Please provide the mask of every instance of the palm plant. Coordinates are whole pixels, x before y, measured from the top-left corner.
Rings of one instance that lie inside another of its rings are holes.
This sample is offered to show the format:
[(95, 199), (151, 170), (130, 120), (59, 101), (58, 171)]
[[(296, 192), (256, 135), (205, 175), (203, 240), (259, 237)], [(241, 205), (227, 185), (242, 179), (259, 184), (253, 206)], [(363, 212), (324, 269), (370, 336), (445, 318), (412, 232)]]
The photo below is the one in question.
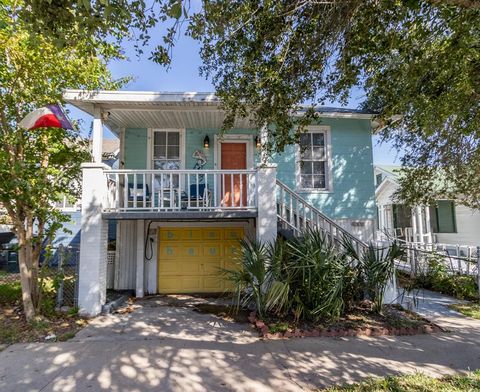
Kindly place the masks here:
[(371, 300), (374, 305), (373, 310), (379, 313), (381, 312), (386, 288), (389, 283), (394, 279), (395, 271), (395, 261), (400, 259), (404, 255), (404, 250), (394, 241), (389, 247), (379, 248), (370, 243), (365, 249), (363, 249), (360, 253), (356, 251), (352, 243), (348, 241), (344, 241), (343, 245), (348, 256), (355, 260), (356, 268), (356, 279), (358, 286), (363, 293), (364, 298)]
[(256, 241), (242, 240), (241, 245), (242, 252), (239, 259), (237, 260), (238, 268), (232, 269), (225, 269), (223, 272), (227, 279), (233, 283), (235, 290), (236, 303), (237, 309), (241, 306), (249, 308), (254, 306), (262, 318), (265, 314), (266, 302), (265, 290), (267, 273), (268, 259), (268, 254), (266, 246)]

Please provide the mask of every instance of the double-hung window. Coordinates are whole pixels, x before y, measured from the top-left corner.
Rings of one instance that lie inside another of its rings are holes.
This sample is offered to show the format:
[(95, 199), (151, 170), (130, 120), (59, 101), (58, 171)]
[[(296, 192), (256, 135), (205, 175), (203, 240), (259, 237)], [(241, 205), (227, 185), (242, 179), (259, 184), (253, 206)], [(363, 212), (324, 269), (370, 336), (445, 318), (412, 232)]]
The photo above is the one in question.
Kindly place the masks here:
[[(182, 162), (181, 161), (181, 140), (180, 131), (174, 130), (155, 130), (153, 133), (153, 162), (152, 167), (156, 170), (176, 170), (181, 169)], [(172, 187), (177, 188), (179, 185), (179, 175), (168, 176), (170, 175), (163, 175), (163, 186), (168, 188)], [(156, 180), (157, 186), (160, 186), (159, 176), (156, 176)]]
[(298, 171), (298, 187), (302, 190), (311, 190), (326, 191), (329, 187), (329, 176), (328, 172), (329, 168), (328, 157), (328, 138), (327, 130), (311, 130), (301, 135), (299, 144)]
[(153, 168), (159, 170), (171, 170), (180, 169), (181, 165), (180, 150), (180, 131), (155, 131), (154, 134), (153, 157)]

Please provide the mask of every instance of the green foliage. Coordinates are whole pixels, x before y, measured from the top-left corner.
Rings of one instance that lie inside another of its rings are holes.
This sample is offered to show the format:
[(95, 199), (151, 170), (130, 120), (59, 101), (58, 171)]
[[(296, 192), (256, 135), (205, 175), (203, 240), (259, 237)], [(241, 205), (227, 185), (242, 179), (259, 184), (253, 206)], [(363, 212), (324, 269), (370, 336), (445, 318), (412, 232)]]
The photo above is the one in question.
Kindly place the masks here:
[[(174, 41), (185, 25), (186, 32), (201, 44), (202, 74), (211, 79), (226, 111), (223, 130), (231, 129), (237, 117), (250, 117), (256, 126), (269, 126), (269, 141), (264, 147), (268, 152), (282, 151), (286, 145), (296, 142), (306, 126), (319, 117), (313, 105), (321, 105), (329, 101), (347, 104), (351, 89), (361, 87), (366, 93), (361, 106), (376, 113), (381, 137), (391, 140), (404, 151), (403, 165), (413, 169), (406, 171), (400, 194), (406, 204), (426, 203), (439, 198), (462, 195), (462, 203), (480, 209), (480, 184), (477, 180), (480, 169), (480, 106), (478, 98), (480, 94), (480, 7), (478, 1), (468, 0), (435, 1), (431, 0), (410, 1), (370, 0), (329, 1), (223, 0), (204, 1), (201, 8), (190, 12), (190, 0), (117, 1), (101, 0), (48, 0), (25, 0), (20, 13), (32, 35), (44, 36), (57, 47), (74, 46), (82, 52), (106, 55), (118, 54), (124, 39), (134, 39), (139, 55), (148, 42), (156, 42), (149, 59), (168, 66)], [(152, 29), (161, 22), (163, 28), (160, 39), (153, 39)], [(448, 179), (441, 184), (434, 179)]]
[(478, 290), (478, 286), (475, 275), (465, 275), (449, 274), (446, 267), (443, 262), (439, 261), (435, 255), (428, 260), (428, 268), (417, 276), (412, 283), (412, 287), (420, 287), (453, 296), (458, 299), (477, 300), (479, 299)]
[(281, 317), (290, 316), (297, 321), (301, 319), (317, 321), (321, 319), (336, 320), (358, 302), (367, 299), (373, 300), (377, 312), (381, 311), (384, 290), (388, 282), (392, 278), (394, 269), (393, 259), (400, 255), (398, 247), (394, 246), (387, 250), (369, 248), (360, 256), (353, 251), (351, 246), (345, 248), (333, 245), (321, 231), (308, 231), (302, 238), (285, 241), (279, 238), (275, 243), (266, 246), (253, 241), (242, 241), (242, 254), (238, 262), (238, 268), (224, 271), (226, 276), (234, 284), (238, 306), (254, 307), (261, 317), (271, 314)]
[[(478, 97), (480, 93), (479, 65), (480, 61), (480, 6), (474, 1), (338, 1), (332, 2), (296, 1), (282, 2), (271, 0), (242, 1), (218, 0), (205, 2), (204, 10), (193, 17), (190, 34), (202, 43), (203, 74), (211, 78), (227, 112), (225, 127), (231, 127), (235, 117), (250, 115), (256, 125), (276, 124), (270, 131), (270, 148), (282, 150), (285, 145), (295, 140), (305, 125), (315, 118), (310, 105), (336, 101), (346, 104), (352, 87), (362, 87), (365, 91), (365, 99), (361, 106), (376, 113), (381, 137), (395, 141), (396, 147), (404, 149), (403, 165), (415, 168), (407, 173), (402, 195), (407, 204), (434, 199), (440, 195), (462, 195), (462, 202), (480, 209), (478, 174), (480, 170), (480, 107)], [(448, 179), (443, 186), (432, 187), (432, 182), (440, 177)], [(298, 125), (297, 133), (291, 136), (290, 129)], [(311, 110), (304, 111), (301, 105), (306, 103)], [(297, 112), (301, 116), (292, 118), (291, 112)]]
[[(0, 202), (7, 212), (19, 241), (19, 259), (25, 314), (30, 320), (34, 315), (34, 308), (39, 306), (40, 290), (38, 283), (38, 262), (42, 243), (52, 237), (67, 219), (53, 206), (65, 196), (69, 199), (77, 199), (80, 194), (80, 163), (90, 160), (87, 141), (80, 138), (79, 132), (60, 129), (40, 129), (32, 131), (20, 129), (17, 125), (28, 113), (37, 108), (62, 101), (62, 92), (68, 88), (90, 89), (117, 89), (123, 81), (114, 82), (107, 68), (107, 61), (117, 56), (115, 52), (102, 51), (100, 58), (89, 52), (87, 48), (106, 47), (97, 39), (77, 39), (74, 44), (60, 48), (40, 34), (31, 34), (23, 17), (24, 3), (11, 0), (3, 0), (0, 15), (0, 80), (0, 174)], [(33, 227), (37, 233), (33, 237)]]
[(410, 375), (381, 378), (371, 379), (359, 384), (355, 384), (342, 387), (331, 387), (324, 392), (342, 392), (340, 391), (360, 392), (449, 392), (480, 391), (480, 373), (478, 370), (464, 375), (457, 375), (444, 377), (439, 379), (430, 377), (420, 373)]
[(11, 304), (19, 302), (21, 299), (21, 289), (20, 282), (14, 282), (12, 283), (4, 283), (0, 284), (0, 304)]
[(344, 245), (348, 255), (357, 261), (356, 268), (358, 272), (357, 279), (357, 286), (363, 290), (367, 298), (374, 303), (374, 310), (380, 313), (383, 302), (384, 293), (388, 282), (392, 280), (395, 272), (395, 260), (399, 260), (404, 254), (404, 250), (395, 242), (387, 248), (379, 248), (371, 244), (359, 254), (358, 253), (351, 242), (346, 241)]

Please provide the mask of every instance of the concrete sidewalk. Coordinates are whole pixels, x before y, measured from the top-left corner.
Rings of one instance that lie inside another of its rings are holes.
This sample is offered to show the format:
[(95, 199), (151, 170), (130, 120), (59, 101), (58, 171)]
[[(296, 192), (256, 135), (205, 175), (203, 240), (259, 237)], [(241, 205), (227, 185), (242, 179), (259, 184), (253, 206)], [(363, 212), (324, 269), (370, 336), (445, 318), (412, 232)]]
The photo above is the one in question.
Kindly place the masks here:
[(361, 380), (365, 377), (419, 371), (436, 376), (480, 367), (480, 321), (470, 320), (443, 307), (445, 297), (428, 294), (428, 301), (419, 304), (421, 313), (430, 311), (435, 322), (451, 330), (450, 333), (401, 337), (361, 338), (312, 338), (275, 341), (261, 341), (249, 326), (226, 321), (211, 315), (194, 312), (190, 307), (171, 307), (159, 298), (142, 301), (134, 312), (126, 315), (109, 315), (98, 318), (69, 342), (44, 344), (18, 344), (9, 347), (0, 354), (0, 391), (9, 391), (245, 391), (300, 391)]

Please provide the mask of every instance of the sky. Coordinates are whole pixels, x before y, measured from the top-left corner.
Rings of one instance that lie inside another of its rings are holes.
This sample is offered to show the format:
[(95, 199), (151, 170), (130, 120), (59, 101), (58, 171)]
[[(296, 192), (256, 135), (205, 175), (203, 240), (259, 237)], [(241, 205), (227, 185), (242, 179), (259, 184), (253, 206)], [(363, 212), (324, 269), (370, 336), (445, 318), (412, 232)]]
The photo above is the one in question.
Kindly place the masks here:
[[(199, 54), (199, 44), (189, 37), (180, 36), (173, 51), (173, 56), (170, 70), (148, 60), (148, 50), (144, 50), (145, 54), (140, 58), (135, 54), (132, 43), (126, 43), (124, 47), (127, 60), (120, 60), (109, 63), (109, 68), (114, 78), (129, 76), (133, 77), (132, 81), (122, 87), (122, 90), (130, 90), (182, 92), (187, 91), (206, 92), (215, 91), (210, 81), (200, 76), (198, 71), (201, 61)], [(398, 154), (388, 143), (379, 144), (379, 138), (374, 136), (372, 140), (374, 164), (400, 164)], [(69, 105), (69, 115), (74, 119), (81, 119), (80, 127), (84, 135), (88, 135), (91, 122), (90, 116)], [(348, 107), (355, 108), (360, 104), (363, 93), (360, 89), (354, 89)], [(106, 129), (104, 137), (109, 138), (116, 137)], [(334, 102), (326, 103), (326, 106), (340, 106)]]

